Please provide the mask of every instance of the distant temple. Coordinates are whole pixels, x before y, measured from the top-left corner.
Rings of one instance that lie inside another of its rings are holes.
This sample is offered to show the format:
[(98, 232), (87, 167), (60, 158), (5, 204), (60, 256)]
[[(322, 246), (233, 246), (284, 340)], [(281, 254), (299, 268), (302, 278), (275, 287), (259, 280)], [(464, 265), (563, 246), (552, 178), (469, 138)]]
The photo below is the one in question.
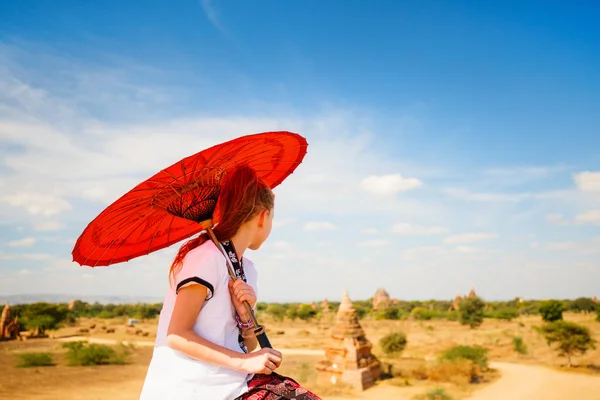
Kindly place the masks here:
[(3, 310), (0, 320), (0, 340), (21, 339), (20, 330), (20, 325), (18, 321), (18, 317), (13, 318), (12, 313), (10, 309), (10, 305), (7, 303)]
[(356, 311), (346, 291), (337, 313), (332, 331), (333, 345), (325, 349), (325, 358), (318, 363), (319, 380), (334, 385), (341, 382), (348, 384), (358, 390), (364, 390), (374, 385), (380, 374), (380, 363), (371, 353), (371, 344), (366, 338), (364, 331), (359, 323)]
[(460, 296), (461, 295), (456, 295), (452, 305), (450, 306), (449, 311), (453, 311), (454, 310), (458, 311), (460, 307), (460, 302), (468, 298), (473, 298), (477, 297), (477, 295), (474, 288), (472, 287), (471, 287), (468, 295)]
[(376, 310), (385, 308), (389, 307), (390, 303), (391, 303), (391, 299), (387, 291), (383, 288), (379, 288), (375, 293), (373, 299), (373, 309)]

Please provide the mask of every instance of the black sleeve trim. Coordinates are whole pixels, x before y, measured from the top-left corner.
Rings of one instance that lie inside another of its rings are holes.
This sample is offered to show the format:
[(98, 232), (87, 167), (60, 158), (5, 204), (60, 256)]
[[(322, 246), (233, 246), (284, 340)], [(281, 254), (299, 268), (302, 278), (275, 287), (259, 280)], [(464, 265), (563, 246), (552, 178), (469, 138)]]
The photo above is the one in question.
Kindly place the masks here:
[(191, 277), (183, 280), (178, 284), (177, 285), (176, 290), (176, 294), (178, 294), (180, 288), (184, 285), (191, 282), (194, 282), (206, 287), (208, 289), (208, 293), (206, 299), (207, 300), (208, 300), (213, 297), (214, 288), (212, 284), (198, 277)]

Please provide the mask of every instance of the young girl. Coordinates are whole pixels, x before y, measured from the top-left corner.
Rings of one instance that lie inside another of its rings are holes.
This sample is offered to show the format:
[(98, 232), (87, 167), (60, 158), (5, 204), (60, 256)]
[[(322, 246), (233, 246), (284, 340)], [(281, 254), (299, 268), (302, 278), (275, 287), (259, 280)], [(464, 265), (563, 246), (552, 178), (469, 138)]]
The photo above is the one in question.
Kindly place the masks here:
[(257, 339), (247, 334), (250, 316), (242, 303), (246, 300), (253, 309), (256, 303), (257, 272), (252, 262), (243, 256), (247, 249), (257, 250), (269, 236), (272, 225), (274, 206), (274, 196), (270, 188), (248, 167), (243, 166), (229, 172), (222, 185), (217, 207), (221, 214), (214, 231), (217, 240), (240, 262), (240, 279), (231, 280), (227, 270), (225, 257), (205, 233), (183, 244), (173, 262), (170, 273), (171, 284), (165, 298), (159, 321), (155, 347), (141, 394), (140, 400), (198, 400), (263, 399), (260, 390), (268, 384), (285, 384), (301, 399), (319, 399), (295, 383), (273, 372), (280, 366), (282, 359), (281, 352), (266, 347), (257, 351)]

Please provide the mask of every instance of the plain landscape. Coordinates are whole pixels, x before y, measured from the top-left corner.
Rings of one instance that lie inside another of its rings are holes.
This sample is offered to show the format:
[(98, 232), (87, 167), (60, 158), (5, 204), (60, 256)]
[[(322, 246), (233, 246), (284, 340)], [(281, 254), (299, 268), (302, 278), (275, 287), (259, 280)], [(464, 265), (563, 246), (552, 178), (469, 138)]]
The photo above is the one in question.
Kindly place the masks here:
[[(356, 318), (380, 367), (381, 375), (374, 385), (364, 390), (357, 390), (344, 383), (328, 384), (319, 378), (317, 367), (326, 357), (324, 349), (337, 345), (332, 333), (343, 320), (338, 302), (275, 304), (259, 303), (257, 317), (264, 323), (273, 346), (285, 355), (279, 373), (291, 376), (326, 399), (550, 399), (595, 399), (600, 391), (600, 349), (595, 345), (600, 336), (600, 307), (595, 297), (569, 300), (514, 300), (503, 302), (486, 302), (473, 292), (454, 301), (400, 301), (392, 299), (381, 289), (373, 299), (352, 302), (352, 309), (344, 315)], [(17, 315), (21, 338), (0, 341), (0, 397), (15, 399), (132, 399), (138, 396), (151, 358), (160, 304), (106, 304), (72, 301), (68, 303), (36, 303), (11, 305), (8, 312), (13, 321)]]

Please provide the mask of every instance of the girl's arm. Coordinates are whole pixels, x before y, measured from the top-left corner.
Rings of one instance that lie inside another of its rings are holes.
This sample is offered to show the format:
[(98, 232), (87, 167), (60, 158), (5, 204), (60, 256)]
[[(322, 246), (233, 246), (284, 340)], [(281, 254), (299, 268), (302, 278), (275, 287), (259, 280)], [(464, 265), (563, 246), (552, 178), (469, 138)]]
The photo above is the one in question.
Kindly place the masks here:
[(279, 367), (281, 360), (281, 353), (271, 349), (263, 349), (258, 353), (252, 355), (234, 351), (206, 340), (192, 330), (207, 295), (207, 288), (197, 283), (180, 289), (177, 295), (167, 334), (167, 345), (172, 348), (181, 352), (192, 358), (209, 363), (248, 373), (269, 373)]

